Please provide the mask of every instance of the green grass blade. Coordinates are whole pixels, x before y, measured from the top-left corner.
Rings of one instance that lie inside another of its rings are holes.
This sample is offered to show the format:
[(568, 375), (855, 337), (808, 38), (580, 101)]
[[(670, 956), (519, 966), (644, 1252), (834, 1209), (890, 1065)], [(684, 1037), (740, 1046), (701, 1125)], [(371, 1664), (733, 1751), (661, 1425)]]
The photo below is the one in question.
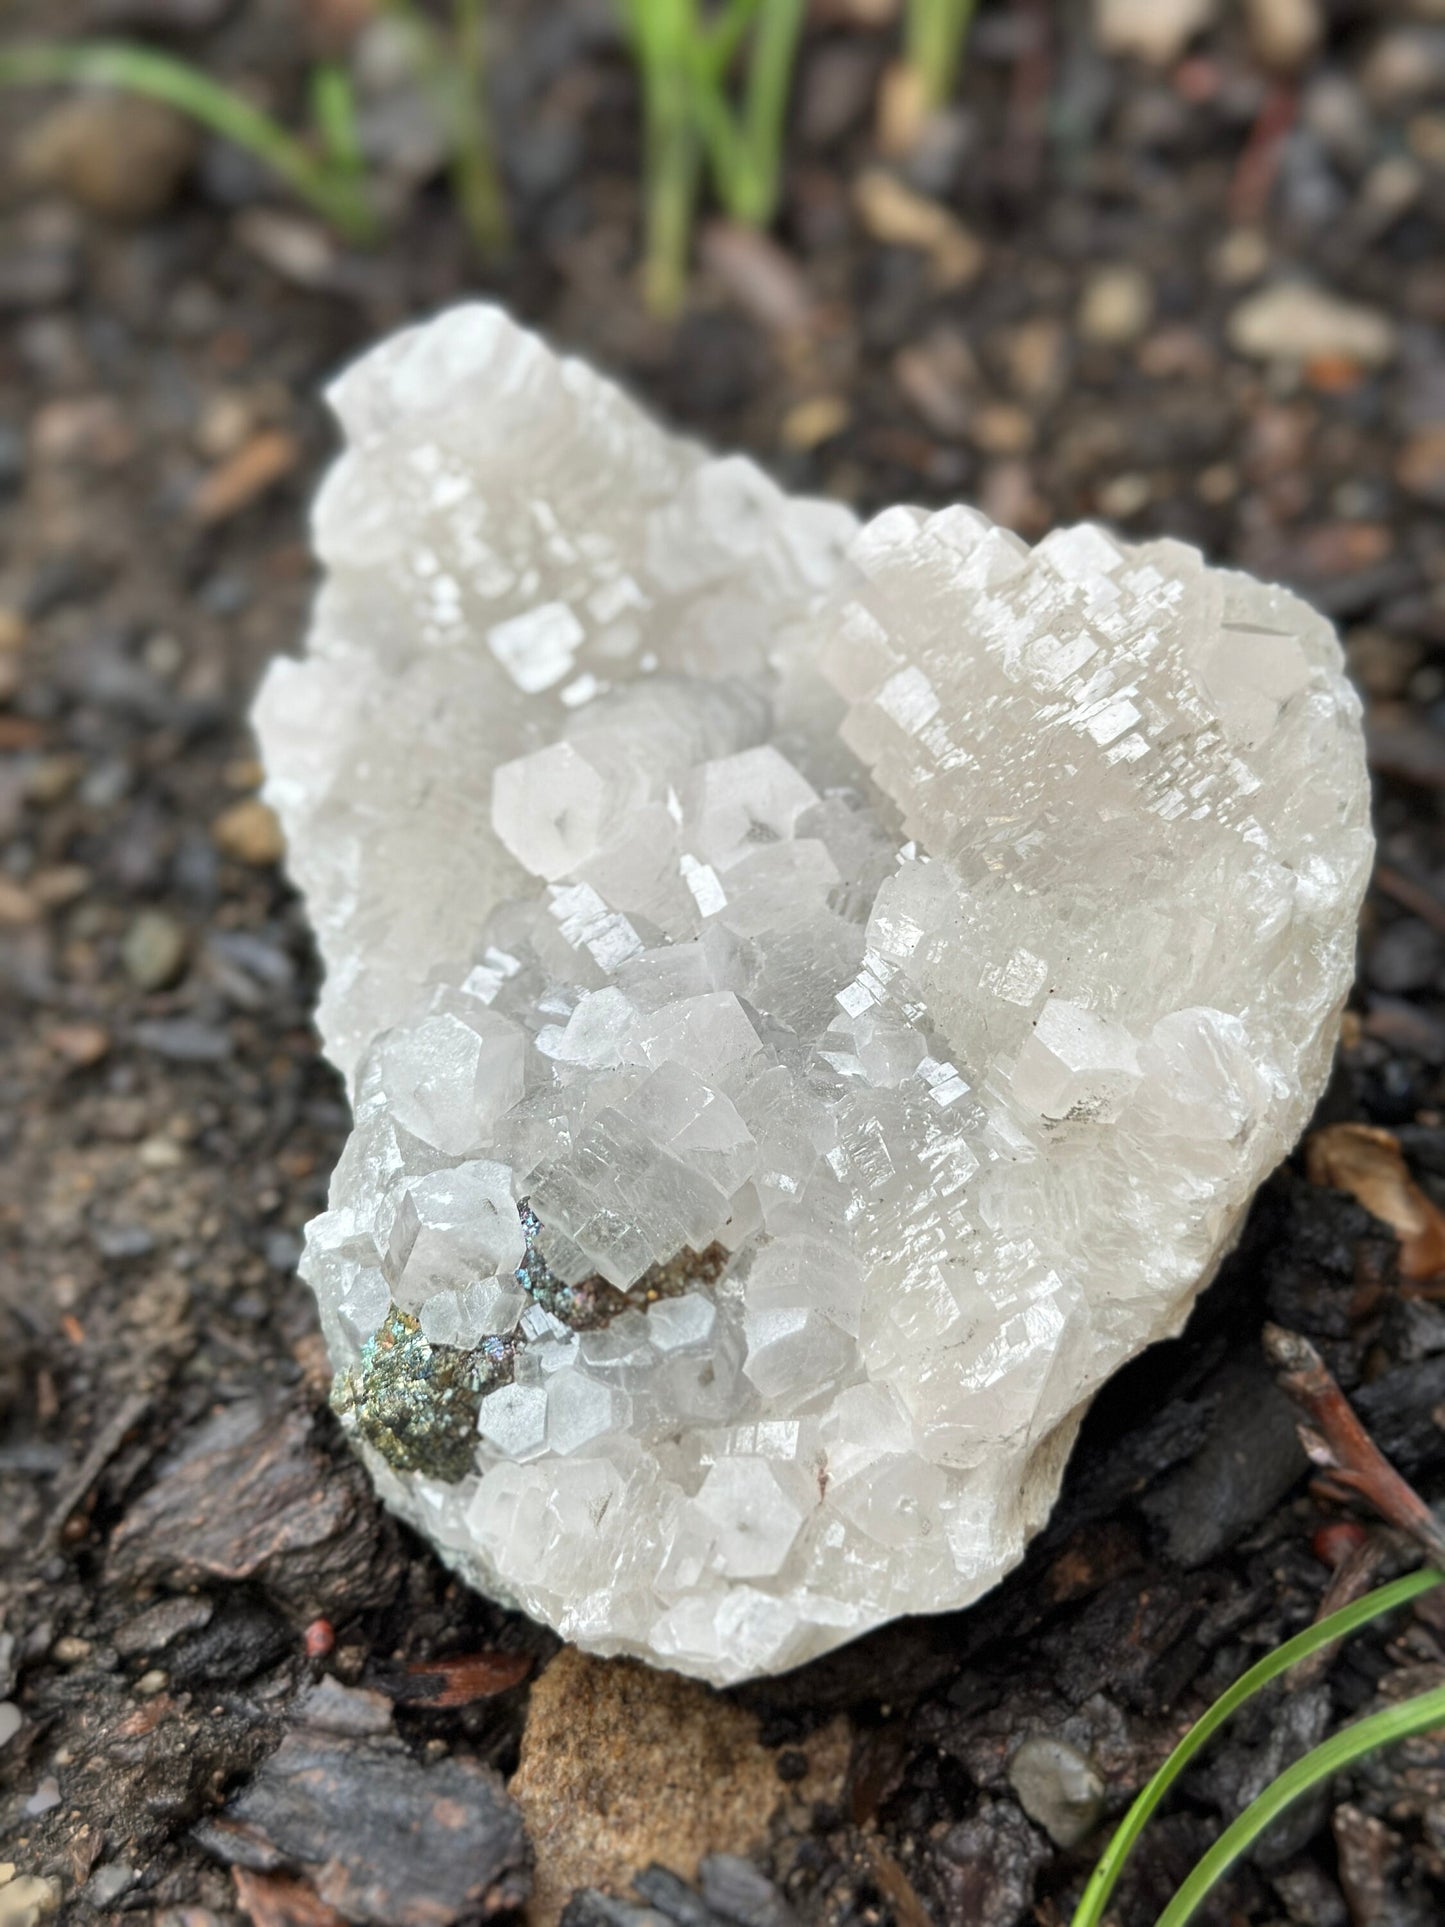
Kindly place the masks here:
[(1185, 1927), (1216, 1885), (1280, 1815), (1298, 1799), (1365, 1755), (1404, 1739), (1445, 1726), (1445, 1687), (1440, 1687), (1365, 1718), (1324, 1741), (1278, 1777), (1246, 1808), (1198, 1863), (1160, 1917), (1156, 1927)]
[(673, 318), (683, 306), (698, 184), (698, 141), (690, 63), (700, 37), (694, 0), (619, 0), (641, 81), (644, 115), (644, 293), (649, 307), (660, 316)]
[(268, 115), (189, 64), (153, 50), (124, 43), (96, 41), (69, 45), (37, 43), (0, 50), (0, 85), (94, 84), (113, 87), (163, 101), (252, 153), (316, 211), (354, 241), (374, 239), (376, 222), (356, 179), (320, 164), (305, 146)]
[(312, 115), (328, 162), (337, 173), (359, 180), (365, 170), (357, 123), (355, 96), (350, 78), (345, 69), (331, 62), (322, 62), (314, 69), (311, 80)]
[(806, 0), (764, 0), (754, 31), (743, 118), (745, 148), (748, 158), (745, 192), (740, 206), (734, 210), (740, 218), (764, 226), (774, 218), (780, 194), (783, 138), (797, 52), (806, 13)]
[(1303, 1630), (1257, 1662), (1217, 1699), (1185, 1735), (1136, 1798), (1096, 1866), (1072, 1920), (1071, 1927), (1098, 1927), (1125, 1863), (1147, 1823), (1187, 1766), (1223, 1723), (1259, 1690), (1313, 1653), (1441, 1584), (1445, 1576), (1430, 1570), (1415, 1573), (1376, 1590)]
[(926, 105), (934, 109), (942, 107), (951, 96), (977, 0), (908, 0), (905, 30), (905, 52), (909, 64), (921, 78)]
[(491, 261), (502, 257), (510, 250), (511, 236), (505, 198), (491, 134), (485, 87), (485, 0), (453, 0), (454, 32), (449, 41), (417, 0), (382, 0), (386, 12), (399, 23), (406, 36), (418, 81), (429, 97), (445, 137), (452, 190), (460, 214), (481, 255)]
[(485, 42), (485, 0), (455, 0), (455, 19), (461, 102), (454, 174), (455, 190), (470, 230), (485, 255), (496, 258), (506, 255), (511, 249), (511, 229), (492, 135), (486, 85)]
[(711, 22), (705, 34), (699, 37), (699, 50), (715, 76), (722, 77), (737, 54), (748, 29), (765, 0), (729, 0)]

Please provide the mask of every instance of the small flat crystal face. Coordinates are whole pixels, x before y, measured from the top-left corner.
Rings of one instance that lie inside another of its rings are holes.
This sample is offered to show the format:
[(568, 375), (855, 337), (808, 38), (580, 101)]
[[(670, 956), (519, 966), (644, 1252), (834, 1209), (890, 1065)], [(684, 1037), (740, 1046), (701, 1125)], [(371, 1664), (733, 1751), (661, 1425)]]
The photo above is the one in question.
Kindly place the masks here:
[(320, 1027), (353, 1092), (355, 1124), (304, 1257), (337, 1371), (336, 1404), (387, 1498), (470, 1580), (596, 1651), (633, 1653), (722, 1683), (795, 1665), (895, 1615), (962, 1606), (1002, 1577), (1048, 1512), (1082, 1409), (1118, 1364), (1179, 1325), (1322, 1089), (1353, 964), (1354, 923), (1371, 855), (1359, 710), (1330, 627), (1300, 602), (1165, 540), (1129, 547), (1091, 526), (1058, 532), (1032, 549), (970, 510), (891, 510), (861, 529), (842, 507), (786, 498), (755, 468), (666, 435), (616, 389), (484, 307), (466, 307), (382, 343), (332, 390), (348, 443), (316, 503), (316, 541), (327, 571), (304, 660), (275, 663), (256, 706), (270, 786), (327, 963)]

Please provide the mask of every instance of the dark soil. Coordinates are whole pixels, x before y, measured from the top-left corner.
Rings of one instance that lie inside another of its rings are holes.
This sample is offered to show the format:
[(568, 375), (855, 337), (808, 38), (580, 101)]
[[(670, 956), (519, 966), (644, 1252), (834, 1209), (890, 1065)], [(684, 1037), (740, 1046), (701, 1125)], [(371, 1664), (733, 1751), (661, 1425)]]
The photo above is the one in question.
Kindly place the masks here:
[[(439, 180), (404, 196), (400, 154), (386, 160), (403, 212), (390, 245), (347, 253), (237, 154), (207, 142), (128, 226), (24, 179), (25, 140), (54, 101), (6, 99), (0, 126), (0, 1181), (0, 1691), (24, 1716), (0, 1758), (0, 1859), (50, 1887), (0, 1889), (0, 1921), (134, 1917), (166, 1924), (451, 1921), (507, 1910), (525, 1888), (525, 1848), (499, 1779), (515, 1765), (528, 1688), (511, 1683), (550, 1637), (456, 1587), (428, 1550), (384, 1518), (325, 1410), (326, 1365), (293, 1261), (346, 1129), (345, 1099), (308, 1026), (317, 970), (302, 915), (269, 850), (245, 709), (265, 660), (297, 645), (313, 583), (304, 506), (333, 440), (318, 388), (335, 366), (382, 331), (461, 295), (485, 291), (619, 375), (679, 425), (753, 453), (785, 483), (855, 502), (974, 500), (1024, 533), (1092, 514), (1137, 535), (1168, 532), (1300, 589), (1340, 621), (1370, 714), (1383, 868), (1363, 921), (1361, 977), (1324, 1116), (1397, 1129), (1425, 1189), (1445, 1196), (1445, 35), (1438, 4), (1329, 0), (1323, 48), (1294, 80), (1267, 73), (1233, 22), (1161, 74), (1100, 55), (1081, 6), (985, 0), (956, 109), (902, 171), (975, 237), (976, 263), (879, 240), (855, 203), (890, 33), (841, 0), (814, 9), (776, 241), (709, 226), (685, 317), (664, 328), (637, 304), (637, 112), (632, 79), (601, 0), (499, 8), (496, 103), (520, 246), (505, 272), (479, 267)], [(1390, 1231), (1292, 1166), (1265, 1187), (1243, 1242), (1185, 1334), (1113, 1383), (1088, 1421), (1057, 1516), (1021, 1571), (969, 1614), (895, 1626), (792, 1676), (747, 1690), (784, 1784), (806, 1772), (802, 1743), (840, 1712), (854, 1736), (847, 1795), (777, 1847), (761, 1876), (721, 1860), (698, 1891), (655, 1873), (629, 1904), (580, 1899), (573, 1920), (698, 1923), (802, 1920), (1062, 1927), (1113, 1816), (1211, 1695), (1317, 1610), (1339, 1544), (1258, 1350), (1267, 1316), (1311, 1336), (1426, 1497), (1445, 1498), (1445, 1308), (1401, 1283)], [(1445, 1916), (1445, 1743), (1416, 1742), (1347, 1777), (1280, 1826), (1207, 1919), (1327, 1927), (1425, 1927)], [(1272, 1772), (1357, 1711), (1442, 1677), (1445, 1615), (1426, 1601), (1229, 1731), (1143, 1844), (1116, 1920), (1146, 1927), (1197, 1854)], [(8, 18), (45, 31), (142, 31), (299, 114), (310, 47), (366, 9), (320, 0), (32, 0)], [(1290, 271), (1390, 318), (1390, 352), (1252, 362), (1230, 346), (1238, 305)], [(1102, 1780), (1101, 1823), (1066, 1850), (1023, 1812), (1009, 1766), (1021, 1742), (1063, 1738)]]

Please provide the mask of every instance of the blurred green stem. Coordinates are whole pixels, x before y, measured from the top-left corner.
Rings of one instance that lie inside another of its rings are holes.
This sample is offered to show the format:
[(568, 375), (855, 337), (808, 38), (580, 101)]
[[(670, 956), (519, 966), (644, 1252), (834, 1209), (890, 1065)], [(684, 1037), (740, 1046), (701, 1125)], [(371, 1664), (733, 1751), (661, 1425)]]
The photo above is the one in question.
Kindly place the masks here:
[[(90, 84), (117, 88), (163, 101), (255, 155), (318, 213), (353, 242), (366, 243), (376, 238), (377, 221), (366, 199), (358, 171), (334, 165), (330, 157), (335, 126), (325, 136), (329, 156), (321, 160), (266, 113), (186, 63), (145, 47), (101, 41), (70, 45), (39, 43), (0, 49), (0, 85)], [(327, 111), (343, 112), (333, 88)]]
[(384, 0), (388, 10), (409, 32), (419, 79), (431, 95), (446, 136), (453, 192), (462, 217), (481, 255), (491, 261), (509, 253), (512, 240), (504, 192), (492, 137), (486, 86), (485, 0), (453, 0), (451, 45), (416, 0)]
[(905, 30), (905, 53), (907, 62), (920, 79), (927, 108), (938, 109), (950, 99), (958, 76), (961, 57), (976, 5), (976, 0), (908, 0)]
[(644, 296), (654, 312), (669, 318), (679, 313), (685, 296), (688, 252), (698, 181), (699, 145), (694, 116), (689, 65), (696, 28), (692, 0), (623, 0), (643, 89), (645, 229)]

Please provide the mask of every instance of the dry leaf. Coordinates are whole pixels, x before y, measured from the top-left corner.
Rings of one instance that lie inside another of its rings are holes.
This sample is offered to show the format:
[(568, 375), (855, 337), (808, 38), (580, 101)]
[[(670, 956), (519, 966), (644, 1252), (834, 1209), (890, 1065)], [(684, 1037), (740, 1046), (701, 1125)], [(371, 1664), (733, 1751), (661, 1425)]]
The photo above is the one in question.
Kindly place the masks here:
[(1400, 1244), (1399, 1264), (1402, 1277), (1413, 1282), (1435, 1277), (1445, 1270), (1445, 1216), (1412, 1179), (1397, 1139), (1386, 1130), (1361, 1124), (1341, 1124), (1323, 1128), (1310, 1136), (1305, 1145), (1306, 1173), (1312, 1183), (1345, 1191), (1395, 1232)]

